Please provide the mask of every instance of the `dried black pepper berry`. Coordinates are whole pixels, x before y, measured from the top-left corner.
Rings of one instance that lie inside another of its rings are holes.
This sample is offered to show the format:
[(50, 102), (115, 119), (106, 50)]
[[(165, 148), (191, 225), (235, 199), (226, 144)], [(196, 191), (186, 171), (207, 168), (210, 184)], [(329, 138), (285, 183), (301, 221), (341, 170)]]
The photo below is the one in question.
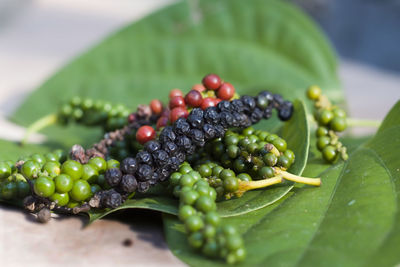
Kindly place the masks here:
[(201, 128), (203, 125), (203, 117), (195, 114), (190, 114), (187, 119), (187, 120), (193, 128), (201, 129)]
[(136, 156), (136, 160), (140, 163), (142, 163), (146, 164), (151, 165), (152, 161), (152, 157), (150, 153), (146, 151), (142, 150), (143, 151), (139, 151)]
[(136, 172), (138, 164), (137, 163), (136, 159), (128, 157), (123, 160), (120, 167), (122, 172), (126, 174), (134, 174)]
[(137, 181), (135, 177), (132, 175), (128, 174), (123, 176), (122, 177), (120, 185), (122, 190), (122, 191), (127, 193), (131, 193), (135, 191), (136, 191), (137, 187)]
[(103, 205), (108, 208), (116, 208), (122, 204), (122, 198), (121, 194), (117, 192), (113, 189), (112, 189), (105, 193), (105, 194), (102, 199), (103, 201)]
[(151, 184), (147, 181), (143, 182), (141, 182), (138, 184), (138, 188), (137, 190), (142, 193), (147, 191), (149, 189), (150, 185)]
[(153, 170), (151, 166), (146, 164), (141, 164), (138, 169), (136, 173), (138, 181), (146, 181), (150, 179), (151, 179), (152, 173), (153, 175)]
[(187, 134), (190, 130), (190, 126), (188, 122), (187, 122), (185, 118), (182, 117), (175, 121), (173, 128), (174, 130), (174, 132), (178, 135)]
[(105, 178), (107, 182), (111, 187), (115, 187), (119, 185), (120, 181), (121, 181), (122, 175), (121, 171), (117, 168), (112, 168), (107, 170), (106, 170), (105, 174)]
[(150, 141), (149, 141), (145, 144), (144, 149), (150, 153), (152, 153), (160, 149), (161, 149), (161, 145), (158, 141), (152, 140)]
[(165, 143), (169, 141), (175, 141), (176, 137), (175, 132), (174, 134), (173, 127), (171, 126), (167, 126), (162, 130), (160, 134), (159, 139), (162, 143)]
[(215, 127), (210, 124), (204, 124), (203, 129), (204, 135), (206, 140), (208, 140), (214, 138), (216, 136), (216, 132)]
[(216, 107), (210, 107), (206, 109), (204, 113), (204, 119), (207, 123), (214, 124), (214, 125), (219, 123), (219, 113)]
[(175, 143), (171, 142), (166, 142), (165, 144), (164, 142), (163, 149), (171, 156), (172, 156), (178, 151), (178, 147)]
[(153, 157), (154, 163), (158, 166), (163, 166), (168, 163), (169, 156), (167, 152), (163, 150), (158, 150), (153, 153)]

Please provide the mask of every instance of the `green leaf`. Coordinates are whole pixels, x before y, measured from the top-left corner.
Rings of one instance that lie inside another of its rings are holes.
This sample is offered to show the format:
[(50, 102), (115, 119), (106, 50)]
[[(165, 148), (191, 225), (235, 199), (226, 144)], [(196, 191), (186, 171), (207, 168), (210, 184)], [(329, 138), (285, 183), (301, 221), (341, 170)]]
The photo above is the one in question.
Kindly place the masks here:
[(0, 161), (7, 160), (9, 160), (16, 161), (17, 159), (25, 157), (35, 153), (45, 153), (50, 152), (53, 147), (41, 146), (37, 145), (29, 144), (23, 147), (17, 143), (4, 140), (0, 139)]
[[(396, 105), (384, 120), (393, 122), (389, 125), (383, 126), (372, 140), (362, 146), (354, 152), (346, 163), (342, 162), (328, 169), (321, 174), (323, 185), (319, 188), (304, 187), (295, 189), (293, 194), (269, 207), (237, 217), (223, 219), (224, 223), (232, 223), (243, 233), (248, 254), (247, 258), (243, 265), (250, 266), (313, 266), (317, 265), (332, 266), (393, 266), (399, 263), (400, 257), (398, 250), (400, 243), (400, 159), (400, 121), (396, 120), (400, 115), (400, 105)], [(192, 266), (219, 266), (219, 262), (209, 260), (200, 256), (188, 248), (181, 225), (174, 217), (165, 217), (167, 241), (175, 255)], [(316, 165), (322, 168), (322, 163)]]
[[(294, 115), (289, 121), (285, 123), (280, 131), (282, 136), (288, 142), (288, 147), (292, 149), (296, 155), (296, 159), (290, 170), (294, 174), (300, 175), (304, 169), (307, 161), (310, 134), (306, 111), (302, 101), (295, 100), (294, 105)], [(265, 207), (274, 203), (284, 197), (293, 187), (293, 183), (288, 182), (283, 184), (269, 188), (251, 191), (246, 193), (241, 197), (219, 202), (217, 206), (219, 214), (223, 217), (237, 216), (243, 214)], [(156, 196), (152, 195), (144, 198), (128, 200), (122, 205), (116, 209), (103, 212), (97, 211), (93, 211), (89, 212), (91, 222), (92, 221), (99, 219), (115, 211), (120, 210), (134, 208), (145, 208), (171, 214), (177, 215), (177, 211), (178, 204), (177, 200), (169, 198), (168, 196)], [(267, 130), (265, 123), (260, 123), (257, 128)], [(296, 134), (291, 134), (296, 131)]]
[[(343, 94), (338, 85), (335, 57), (328, 43), (318, 29), (309, 19), (290, 4), (276, 0), (223, 0), (217, 1), (203, 0), (201, 1), (182, 1), (137, 22), (116, 33), (69, 64), (48, 80), (25, 101), (12, 117), (17, 122), (23, 125), (28, 125), (40, 117), (53, 112), (65, 101), (76, 95), (123, 103), (134, 108), (139, 104), (149, 103), (152, 98), (166, 99), (170, 88), (180, 88), (186, 91), (195, 83), (199, 83), (205, 74), (214, 72), (235, 85), (239, 93), (255, 94), (261, 89), (268, 89), (281, 94), (290, 99), (300, 98), (304, 99), (305, 88), (312, 84), (320, 84), (329, 96), (338, 101), (343, 100)], [(75, 143), (88, 145), (100, 137), (99, 132), (92, 136), (83, 135), (69, 127), (64, 128), (54, 126), (45, 131), (51, 141), (61, 144), (66, 148)]]
[(140, 209), (145, 209), (163, 212), (164, 213), (177, 215), (177, 210), (178, 204), (177, 200), (171, 198), (154, 196), (153, 197), (134, 199), (127, 200), (124, 204), (117, 208), (111, 210), (103, 211), (99, 211), (93, 210), (89, 212), (90, 224), (94, 221), (102, 218), (112, 213), (117, 211), (131, 208)]

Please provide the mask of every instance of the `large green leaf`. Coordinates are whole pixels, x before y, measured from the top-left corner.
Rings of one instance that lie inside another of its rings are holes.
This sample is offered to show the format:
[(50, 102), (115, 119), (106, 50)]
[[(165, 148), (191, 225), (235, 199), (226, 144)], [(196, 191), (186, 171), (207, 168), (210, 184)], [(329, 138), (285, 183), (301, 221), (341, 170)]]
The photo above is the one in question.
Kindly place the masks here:
[[(302, 101), (294, 101), (294, 114), (292, 118), (284, 124), (280, 132), (287, 141), (288, 147), (292, 149), (296, 156), (296, 160), (290, 170), (292, 173), (300, 175), (304, 169), (307, 161), (310, 135), (306, 111)], [(248, 192), (241, 197), (219, 202), (217, 206), (219, 214), (223, 217), (228, 217), (241, 215), (264, 207), (272, 204), (286, 195), (293, 187), (292, 183), (287, 182), (281, 185), (266, 189), (255, 190)], [(137, 208), (141, 209), (145, 208), (162, 212), (176, 215), (178, 211), (178, 202), (174, 199), (172, 199), (167, 196), (157, 196), (151, 195), (144, 198), (128, 200), (122, 205), (116, 209), (101, 212), (97, 211), (90, 211), (90, 222), (99, 219), (109, 214), (118, 210)], [(268, 123), (260, 123), (257, 128), (268, 129)]]
[[(224, 222), (234, 224), (243, 233), (248, 254), (247, 258), (243, 265), (256, 266), (394, 266), (400, 262), (400, 255), (398, 251), (400, 244), (400, 203), (399, 199), (400, 187), (400, 121), (396, 120), (400, 115), (400, 106), (398, 103), (391, 111), (385, 120), (393, 123), (382, 127), (375, 137), (354, 152), (346, 163), (340, 163), (321, 173), (323, 184), (321, 188), (304, 187), (295, 189), (294, 193), (283, 200), (263, 209), (230, 219), (225, 217)], [(175, 255), (193, 266), (205, 265), (209, 266), (220, 265), (220, 263), (203, 258), (189, 249), (185, 240), (182, 225), (173, 217), (165, 217), (166, 239)], [(309, 170), (310, 174), (317, 168), (323, 169), (322, 164), (316, 164)]]
[[(240, 93), (255, 93), (261, 89), (268, 89), (282, 94), (289, 99), (304, 98), (304, 89), (311, 84), (320, 84), (328, 95), (339, 101), (344, 97), (338, 87), (335, 58), (327, 42), (313, 23), (297, 9), (289, 4), (278, 0), (252, 0), (248, 1), (234, 0), (183, 1), (173, 5), (123, 29), (72, 62), (53, 76), (28, 98), (12, 117), (18, 123), (27, 125), (44, 115), (55, 111), (62, 102), (76, 95), (124, 103), (133, 108), (139, 104), (147, 103), (153, 98), (164, 98), (171, 88), (189, 89), (194, 83), (198, 83), (206, 73), (213, 72), (220, 74), (224, 79), (234, 84)], [(88, 145), (94, 141), (95, 136), (82, 135), (70, 128), (51, 127), (45, 132), (51, 141), (67, 147), (75, 143)]]

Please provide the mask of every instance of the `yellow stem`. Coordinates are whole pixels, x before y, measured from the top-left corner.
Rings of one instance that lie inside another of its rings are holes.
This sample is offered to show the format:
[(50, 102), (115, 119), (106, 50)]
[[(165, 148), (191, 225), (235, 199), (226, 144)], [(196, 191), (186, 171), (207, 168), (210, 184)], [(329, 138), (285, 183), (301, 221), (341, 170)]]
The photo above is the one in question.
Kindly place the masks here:
[(266, 179), (254, 181), (239, 181), (239, 190), (238, 188), (237, 192), (243, 193), (249, 190), (264, 188), (272, 185), (277, 184), (282, 182), (282, 176), (280, 175), (274, 177)]
[(321, 179), (319, 178), (311, 178), (298, 176), (285, 171), (277, 171), (284, 179), (289, 180), (295, 182), (311, 185), (316, 186), (320, 186), (321, 184)]

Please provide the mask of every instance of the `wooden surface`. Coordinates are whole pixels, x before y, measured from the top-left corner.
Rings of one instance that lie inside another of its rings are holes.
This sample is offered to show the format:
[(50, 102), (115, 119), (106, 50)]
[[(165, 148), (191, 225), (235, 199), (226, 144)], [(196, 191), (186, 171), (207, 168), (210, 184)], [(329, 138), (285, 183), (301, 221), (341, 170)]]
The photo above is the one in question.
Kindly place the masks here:
[[(72, 58), (96, 43), (114, 30), (131, 21), (137, 19), (171, 2), (161, 0), (125, 1), (121, 0), (111, 1), (59, 1), (41, 0), (32, 2), (16, 1), (9, 1), (9, 16), (0, 21), (0, 138), (21, 139), (24, 129), (10, 123), (6, 119), (28, 94), (54, 72)], [(84, 229), (85, 219), (80, 217), (59, 217), (44, 225), (36, 223), (33, 217), (18, 210), (2, 205), (0, 209), (0, 266), (45, 266), (49, 265), (68, 266), (183, 266), (181, 262), (171, 254), (165, 243), (160, 216), (154, 213), (139, 211), (132, 211), (96, 222)], [(394, 74), (383, 72), (351, 62), (342, 61), (340, 68), (340, 75), (349, 104), (351, 115), (360, 118), (382, 119), (389, 109), (400, 97), (400, 78)], [(134, 243), (129, 247), (122, 245), (127, 238)], [(357, 129), (357, 133), (370, 133), (375, 130)], [(56, 35), (60, 28), (64, 29), (62, 35)]]

